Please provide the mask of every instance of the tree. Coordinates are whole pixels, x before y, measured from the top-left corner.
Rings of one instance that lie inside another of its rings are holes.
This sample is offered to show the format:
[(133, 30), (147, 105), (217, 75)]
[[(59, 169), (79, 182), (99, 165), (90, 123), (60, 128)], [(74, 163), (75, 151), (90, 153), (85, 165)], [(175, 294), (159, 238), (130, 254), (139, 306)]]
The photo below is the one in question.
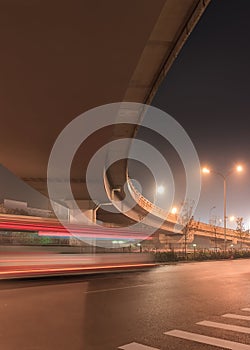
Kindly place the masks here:
[(180, 215), (179, 216), (178, 222), (183, 226), (182, 231), (184, 235), (184, 254), (186, 260), (187, 258), (187, 242), (192, 238), (194, 233), (198, 228), (198, 222), (194, 221), (193, 213), (194, 207), (194, 201), (188, 200), (186, 200), (182, 205), (182, 210)]
[(237, 217), (236, 220), (236, 229), (235, 231), (237, 235), (240, 239), (240, 249), (242, 250), (243, 239), (246, 237), (247, 231), (246, 231), (244, 226), (243, 217)]

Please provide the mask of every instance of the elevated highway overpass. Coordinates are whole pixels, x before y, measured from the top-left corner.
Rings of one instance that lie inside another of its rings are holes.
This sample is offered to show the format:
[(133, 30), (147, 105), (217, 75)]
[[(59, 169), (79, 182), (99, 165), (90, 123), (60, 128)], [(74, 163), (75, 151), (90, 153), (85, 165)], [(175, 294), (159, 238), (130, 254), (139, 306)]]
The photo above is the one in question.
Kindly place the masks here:
[[(0, 130), (1, 150), (1, 163), (11, 171), (40, 192), (47, 195), (47, 164), (52, 147), (59, 133), (78, 115), (100, 105), (121, 101), (126, 101), (150, 104), (158, 88), (191, 32), (211, 0), (140, 0), (122, 1), (108, 0), (104, 2), (88, 0), (58, 1), (21, 1), (2, 1), (0, 17), (3, 28), (1, 32), (2, 53), (0, 60), (3, 71), (0, 86), (1, 103), (0, 107), (4, 122)], [(96, 205), (90, 197), (86, 185), (86, 171), (89, 161), (98, 149), (111, 140), (135, 137), (138, 114), (136, 114), (130, 125), (119, 124), (114, 127), (107, 127), (97, 131), (82, 144), (72, 164), (71, 175), (71, 184), (74, 195), (82, 209), (90, 212), (92, 216), (96, 213)], [(161, 216), (158, 210), (137, 194), (132, 187), (128, 199), (136, 204), (133, 209), (124, 214), (111, 214), (103, 210), (98, 210), (98, 220), (111, 221), (124, 225), (139, 221), (141, 217), (147, 215), (149, 207), (152, 213), (152, 225)], [(124, 199), (123, 185), (128, 179), (127, 160), (123, 159), (109, 168), (105, 178), (105, 188), (107, 192), (107, 198), (93, 198), (100, 202)], [(173, 225), (168, 217), (162, 228), (170, 232)], [(70, 206), (66, 198), (54, 198)], [(95, 185), (103, 186), (102, 182)]]

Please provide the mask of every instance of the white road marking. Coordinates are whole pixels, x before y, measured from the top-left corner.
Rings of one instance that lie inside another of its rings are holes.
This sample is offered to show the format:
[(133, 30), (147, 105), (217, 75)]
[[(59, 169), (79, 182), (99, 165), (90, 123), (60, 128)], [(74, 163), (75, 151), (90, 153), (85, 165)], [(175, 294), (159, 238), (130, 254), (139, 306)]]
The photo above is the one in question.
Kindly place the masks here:
[(222, 316), (222, 317), (235, 319), (244, 320), (250, 321), (250, 316), (241, 315), (233, 314), (225, 314), (223, 315)]
[(93, 293), (97, 293), (113, 291), (128, 289), (133, 288), (149, 286), (155, 286), (154, 284), (150, 283), (148, 284), (143, 284), (127, 286), (114, 288), (106, 289), (92, 290), (84, 292), (88, 294)]
[(233, 331), (249, 334), (250, 334), (250, 328), (246, 327), (239, 326), (235, 325), (220, 323), (208, 321), (201, 321), (196, 324), (201, 325), (216, 328)]
[[(214, 346), (232, 350), (250, 350), (250, 345), (218, 338), (207, 336), (200, 334), (178, 330), (171, 330), (163, 334), (175, 337), (196, 342)], [(195, 324), (199, 325), (221, 329), (243, 333), (250, 334), (250, 327), (239, 326), (235, 325), (209, 321), (204, 320)], [(125, 350), (159, 350), (159, 349), (133, 342), (119, 347), (118, 349)], [(150, 284), (143, 284), (141, 285), (129, 286), (117, 288), (89, 291), (86, 293), (94, 293), (110, 291), (131, 288), (147, 286)], [(241, 315), (233, 314), (225, 314), (221, 317), (236, 319), (245, 320), (250, 320), (250, 316)], [(243, 308), (242, 311), (246, 311), (250, 312), (250, 308)]]
[(250, 308), (243, 308), (242, 311), (246, 311), (250, 312)]
[(173, 331), (165, 332), (164, 334), (172, 336), (183, 339), (194, 341), (200, 343), (206, 344), (232, 350), (250, 350), (250, 345), (248, 345), (241, 343), (226, 340), (207, 336), (202, 335), (178, 330), (171, 330)]
[(126, 350), (160, 350), (152, 347), (151, 347), (140, 344), (134, 342), (120, 347), (119, 348), (119, 349)]

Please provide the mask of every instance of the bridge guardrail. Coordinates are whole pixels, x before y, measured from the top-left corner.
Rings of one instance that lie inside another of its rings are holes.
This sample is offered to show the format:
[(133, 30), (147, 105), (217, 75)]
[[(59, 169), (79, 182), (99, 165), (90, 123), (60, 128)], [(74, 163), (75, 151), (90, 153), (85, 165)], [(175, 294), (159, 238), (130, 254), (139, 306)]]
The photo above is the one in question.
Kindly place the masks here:
[[(179, 219), (178, 214), (173, 214), (155, 205), (143, 196), (135, 187), (130, 179), (128, 179), (130, 193), (135, 201), (144, 209), (154, 215), (158, 216), (163, 219), (172, 223), (179, 224)], [(214, 227), (208, 224), (200, 222), (195, 222), (197, 228), (195, 229), (198, 231), (211, 232), (215, 235)], [(240, 238), (233, 229), (227, 228), (226, 233), (227, 238), (237, 238), (238, 240), (249, 241), (250, 243), (250, 234), (248, 237)], [(216, 230), (216, 235), (218, 236), (220, 235), (224, 237), (224, 228), (219, 226), (215, 226)]]

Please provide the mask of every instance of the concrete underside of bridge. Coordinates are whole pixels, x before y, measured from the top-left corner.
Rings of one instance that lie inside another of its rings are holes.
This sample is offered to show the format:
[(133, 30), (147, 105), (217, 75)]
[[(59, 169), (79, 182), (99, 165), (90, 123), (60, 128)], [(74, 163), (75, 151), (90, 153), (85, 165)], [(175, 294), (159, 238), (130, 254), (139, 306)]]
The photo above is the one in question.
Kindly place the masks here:
[[(66, 0), (42, 1), (14, 0), (1, 2), (0, 20), (2, 29), (0, 33), (1, 49), (0, 63), (3, 68), (0, 85), (0, 110), (3, 121), (0, 130), (1, 154), (1, 163), (7, 168), (43, 194), (47, 195), (47, 165), (50, 152), (58, 135), (74, 118), (90, 109), (104, 104), (123, 101), (137, 102), (150, 104), (155, 93), (192, 30), (211, 0), (132, 0), (120, 1)], [(127, 137), (132, 138), (136, 131), (135, 124), (104, 128), (97, 131), (82, 144), (77, 153), (72, 164), (71, 175), (71, 184), (75, 198), (86, 201), (90, 199), (86, 184), (85, 170), (91, 157), (103, 145), (111, 140)], [(127, 178), (127, 163), (126, 159), (115, 164), (108, 174), (110, 188), (122, 187)], [(137, 220), (139, 215), (145, 214), (145, 209), (137, 207), (138, 216), (114, 214), (112, 216), (104, 210), (100, 210), (98, 218), (104, 221), (111, 221), (126, 225)], [(92, 179), (98, 187), (101, 179)], [(95, 198), (102, 202), (104, 198)], [(138, 118), (132, 122), (137, 123)]]

